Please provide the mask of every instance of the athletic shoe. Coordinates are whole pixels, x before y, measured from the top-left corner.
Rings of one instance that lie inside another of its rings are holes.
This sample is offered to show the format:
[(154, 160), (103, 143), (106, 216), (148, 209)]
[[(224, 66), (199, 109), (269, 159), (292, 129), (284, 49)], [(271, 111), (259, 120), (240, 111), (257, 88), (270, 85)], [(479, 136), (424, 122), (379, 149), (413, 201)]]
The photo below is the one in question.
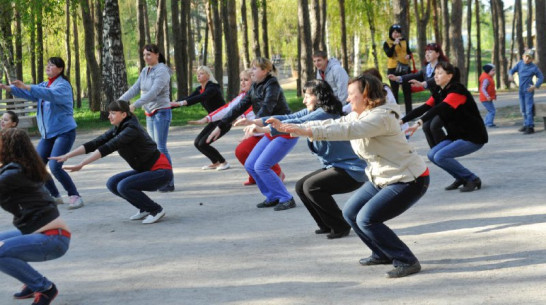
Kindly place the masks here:
[(214, 170), (218, 167), (216, 165), (212, 164), (208, 165), (206, 165), (201, 168), (203, 170)]
[(274, 211), (279, 211), (286, 210), (291, 208), (295, 208), (296, 206), (296, 204), (293, 198), (292, 198), (288, 201), (279, 203), (274, 207)]
[(73, 196), (69, 196), (69, 204), (68, 209), (72, 210), (73, 209), (77, 209), (83, 207), (84, 205), (83, 201), (81, 197), (77, 195), (71, 195)]
[(14, 294), (13, 297), (16, 299), (24, 299), (33, 298), (34, 296), (34, 291), (31, 290), (27, 285), (23, 285), (22, 289), (21, 291)]
[(35, 292), (35, 296), (34, 301), (31, 305), (47, 305), (51, 304), (51, 303), (57, 295), (58, 291), (54, 283), (50, 289), (43, 292)]
[(144, 224), (150, 224), (154, 223), (158, 221), (163, 217), (165, 216), (165, 212), (163, 208), (162, 210), (155, 215), (155, 216), (150, 214), (141, 222)]
[(217, 171), (226, 170), (230, 168), (230, 164), (228, 162), (224, 162), (224, 163), (217, 166), (216, 169)]
[(141, 212), (140, 211), (130, 217), (128, 218), (131, 220), (139, 220), (143, 219), (149, 215), (150, 215), (150, 213), (145, 211)]

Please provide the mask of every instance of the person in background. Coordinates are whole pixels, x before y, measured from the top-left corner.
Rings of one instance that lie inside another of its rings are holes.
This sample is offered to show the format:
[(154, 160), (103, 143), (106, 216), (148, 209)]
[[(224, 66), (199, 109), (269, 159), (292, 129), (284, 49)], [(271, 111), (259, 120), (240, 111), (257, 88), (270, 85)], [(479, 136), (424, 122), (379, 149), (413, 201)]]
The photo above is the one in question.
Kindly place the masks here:
[[(523, 116), (524, 122), (523, 127), (518, 130), (526, 134), (530, 134), (534, 133), (534, 91), (539, 88), (544, 81), (544, 77), (538, 66), (533, 63), (534, 53), (532, 50), (527, 50), (524, 54), (522, 59), (509, 71), (509, 80), (513, 81), (513, 75), (518, 72), (519, 80), (519, 94), (520, 110)], [(533, 82), (533, 77), (537, 78), (536, 83)]]
[(413, 111), (422, 110), (425, 114), (412, 126), (407, 129), (413, 132), (425, 122), (438, 115), (444, 123), (447, 131), (447, 138), (429, 150), (428, 155), (429, 160), (455, 178), (454, 182), (444, 190), (455, 190), (462, 186), (460, 192), (470, 192), (481, 188), (482, 182), (478, 176), (459, 163), (455, 158), (467, 155), (481, 149), (488, 140), (487, 131), (476, 104), (472, 95), (460, 81), (459, 69), (446, 62), (441, 62), (436, 66), (435, 77), (438, 91), (423, 105)]
[[(312, 153), (317, 156), (323, 167), (302, 177), (296, 184), (296, 192), (318, 226), (315, 234), (326, 234), (328, 239), (340, 238), (348, 235), (351, 228), (344, 219), (342, 213), (332, 195), (352, 192), (362, 186), (366, 180), (365, 171), (366, 163), (357, 157), (352, 148), (349, 141), (312, 141), (308, 140), (307, 144)], [(304, 87), (304, 103), (307, 108), (293, 114), (281, 116), (274, 116), (264, 121), (270, 124), (272, 132), (277, 132), (275, 128), (283, 123), (303, 123), (309, 120), (337, 119), (342, 115), (341, 104), (334, 94), (328, 83), (321, 80), (313, 80), (306, 83)]]
[[(170, 102), (170, 79), (172, 71), (166, 64), (165, 56), (160, 53), (159, 46), (150, 43), (143, 48), (143, 57), (147, 66), (141, 72), (138, 79), (132, 87), (119, 98), (119, 100), (129, 101), (140, 93), (140, 98), (133, 103), (130, 108), (133, 113), (136, 108), (143, 107), (146, 117), (146, 124), (147, 130), (151, 137), (156, 143), (158, 148), (167, 158), (172, 165), (172, 161), (167, 146), (169, 128), (172, 118), (172, 114)], [(164, 192), (171, 192), (175, 190), (174, 179), (157, 191)]]
[(44, 186), (50, 178), (45, 166), (25, 131), (17, 128), (11, 128), (0, 131), (0, 204), (3, 209), (13, 215), (13, 223), (15, 230), (0, 232), (0, 271), (18, 280), (24, 284), (22, 290), (14, 294), (15, 299), (34, 298), (33, 305), (46, 305), (51, 303), (58, 293), (56, 285), (33, 268), (29, 263), (53, 260), (62, 256), (66, 253), (69, 247), (71, 235), (69, 228), (60, 216), (56, 203)]
[(482, 67), (483, 71), (479, 78), (479, 98), (485, 108), (488, 112), (484, 120), (486, 127), (496, 127), (494, 121), (496, 110), (494, 104), (495, 99), (496, 101), (496, 93), (495, 82), (493, 78), (495, 74), (495, 66), (490, 63)]
[(347, 105), (347, 88), (349, 77), (347, 73), (340, 63), (336, 58), (332, 58), (328, 59), (326, 51), (319, 51), (314, 52), (313, 57), (312, 55), (314, 67), (317, 69), (316, 74), (316, 79), (324, 80), (330, 85), (333, 90), (334, 94), (343, 105)]
[[(231, 109), (220, 121), (215, 129), (208, 137), (207, 142), (211, 143), (219, 137), (222, 131), (231, 128), (231, 124), (251, 107), (256, 118), (280, 114), (289, 114), (290, 110), (287, 103), (282, 89), (277, 79), (274, 75), (276, 71), (275, 67), (269, 59), (262, 57), (258, 57), (252, 61), (252, 84), (249, 91), (236, 106)], [(254, 133), (240, 142), (236, 149), (236, 154), (239, 160), (244, 160), (245, 165), (247, 159), (257, 144), (265, 135)], [(281, 182), (285, 180), (285, 176), (277, 162), (271, 166), (271, 170), (280, 178)], [(247, 180), (242, 185), (252, 185), (253, 181)]]
[(85, 166), (116, 151), (129, 165), (133, 169), (115, 175), (107, 180), (106, 186), (114, 194), (126, 200), (139, 210), (134, 215), (129, 217), (130, 220), (142, 220), (142, 224), (153, 224), (165, 216), (165, 210), (158, 204), (150, 199), (143, 191), (155, 191), (172, 181), (173, 172), (171, 164), (164, 154), (159, 151), (156, 144), (138, 122), (137, 116), (133, 115), (128, 102), (117, 100), (108, 105), (109, 119), (113, 127), (102, 135), (80, 146), (74, 150), (64, 155), (52, 158), (60, 162), (64, 162), (70, 158), (84, 154), (92, 153), (76, 165), (63, 167), (71, 171), (79, 171)]
[(0, 122), (0, 129), (2, 130), (11, 128), (15, 128), (18, 126), (19, 120), (18, 115), (14, 112), (10, 110), (7, 110), (2, 116)]
[(314, 141), (350, 141), (355, 153), (367, 163), (366, 172), (368, 181), (350, 197), (343, 207), (343, 216), (363, 242), (372, 252), (371, 256), (360, 260), (360, 265), (367, 266), (392, 263), (395, 268), (385, 274), (389, 278), (399, 278), (419, 272), (421, 268), (419, 261), (407, 246), (384, 222), (397, 217), (416, 203), (427, 191), (429, 184), (429, 171), (422, 159), (407, 141), (398, 124), (400, 116), (397, 105), (385, 105), (385, 95), (381, 82), (374, 76), (363, 74), (349, 82), (348, 99), (352, 106), (353, 112), (336, 120), (312, 121), (300, 125), (290, 124), (279, 125), (279, 130), (297, 135), (310, 137)]
[[(65, 74), (65, 61), (58, 57), (50, 57), (46, 67), (46, 74), (49, 80), (36, 85), (28, 85), (19, 80), (14, 80), (10, 86), (0, 85), (0, 87), (15, 96), (37, 102), (37, 123), (41, 136), (37, 150), (44, 164), (48, 164), (52, 174), (61, 184), (68, 194), (69, 198), (69, 204), (68, 209), (76, 209), (82, 207), (84, 203), (74, 183), (68, 174), (62, 168), (62, 163), (50, 162), (48, 158), (58, 156), (67, 153), (71, 149), (76, 137), (76, 123), (73, 116), (73, 93), (71, 85)], [(62, 204), (63, 200), (53, 180), (51, 179), (45, 183), (48, 190), (58, 204)]]
[[(410, 73), (410, 61), (412, 54), (408, 42), (403, 35), (402, 27), (396, 23), (389, 28), (389, 36), (383, 45), (383, 49), (388, 58), (387, 61), (387, 73), (390, 75), (402, 76)], [(412, 108), (411, 85), (407, 82), (401, 82), (404, 97), (405, 113), (411, 112)], [(400, 83), (395, 80), (390, 80), (390, 85), (397, 103)], [(399, 63), (408, 68), (407, 70), (396, 73), (397, 67)]]
[[(248, 92), (252, 83), (251, 80), (251, 74), (250, 70), (245, 70), (240, 73), (240, 90), (239, 95), (232, 100), (232, 101), (210, 113), (206, 116), (199, 120), (193, 121), (188, 121), (188, 124), (192, 124), (196, 125), (203, 124), (208, 124), (206, 128), (210, 129), (204, 138), (205, 142), (201, 145), (211, 145), (205, 141), (217, 125), (220, 120), (234, 107), (239, 104), (242, 99)], [(252, 107), (249, 107), (241, 117), (241, 118), (245, 117), (249, 119), (254, 119), (254, 114), (252, 111)], [(237, 153), (237, 149), (235, 154), (238, 159), (243, 165), (246, 160), (247, 155), (243, 156)], [(224, 131), (223, 130), (218, 139), (225, 134), (231, 129), (229, 128)], [(249, 181), (255, 184), (254, 180), (249, 176)], [(220, 170), (224, 168), (217, 167), (217, 170)]]
[[(171, 102), (171, 107), (190, 106), (199, 103), (204, 107), (206, 111), (210, 114), (224, 106), (225, 102), (223, 96), (222, 89), (218, 82), (214, 77), (211, 70), (205, 66), (201, 66), (197, 68), (197, 79), (200, 84), (194, 91), (194, 92), (185, 99), (181, 101), (175, 101)], [(206, 141), (211, 132), (214, 130), (217, 124), (210, 122), (198, 135), (194, 141), (194, 146), (211, 161), (211, 164), (202, 167), (203, 170), (225, 170), (230, 168), (230, 165), (220, 153)], [(227, 133), (229, 129), (223, 133)]]

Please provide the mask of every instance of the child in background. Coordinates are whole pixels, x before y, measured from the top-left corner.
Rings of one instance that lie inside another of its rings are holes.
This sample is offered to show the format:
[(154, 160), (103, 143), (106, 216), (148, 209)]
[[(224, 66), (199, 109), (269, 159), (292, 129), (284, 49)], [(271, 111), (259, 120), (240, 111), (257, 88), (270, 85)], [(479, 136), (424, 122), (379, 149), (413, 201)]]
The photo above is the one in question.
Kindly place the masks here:
[(496, 99), (496, 93), (495, 82), (493, 78), (496, 71), (493, 64), (490, 63), (483, 66), (483, 71), (479, 78), (479, 97), (482, 104), (488, 112), (485, 118), (484, 122), (487, 127), (496, 127), (494, 120), (496, 112), (495, 107), (493, 103)]
[[(534, 58), (534, 52), (531, 50), (527, 50), (524, 54), (522, 59), (509, 71), (509, 80), (513, 82), (513, 74), (517, 72), (519, 76), (519, 93), (520, 109), (524, 119), (523, 127), (518, 130), (526, 134), (530, 134), (534, 133), (534, 91), (540, 87), (544, 79), (543, 75), (539, 68), (532, 62)], [(533, 84), (533, 76), (537, 77), (536, 83)]]

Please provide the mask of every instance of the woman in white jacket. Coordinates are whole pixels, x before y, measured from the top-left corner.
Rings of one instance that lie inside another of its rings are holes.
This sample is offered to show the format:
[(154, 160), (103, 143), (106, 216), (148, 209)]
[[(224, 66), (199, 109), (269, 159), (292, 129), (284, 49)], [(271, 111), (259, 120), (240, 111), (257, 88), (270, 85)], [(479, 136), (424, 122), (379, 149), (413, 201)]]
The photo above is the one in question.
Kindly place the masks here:
[(385, 94), (381, 82), (375, 77), (364, 74), (348, 82), (348, 100), (351, 104), (353, 112), (348, 115), (335, 120), (313, 121), (298, 125), (286, 124), (278, 127), (283, 131), (298, 135), (310, 137), (314, 140), (342, 141), (350, 139), (354, 152), (367, 163), (366, 173), (369, 180), (347, 201), (343, 209), (343, 216), (363, 242), (372, 250), (371, 257), (360, 259), (360, 264), (366, 266), (381, 264), (393, 264), (395, 268), (385, 274), (390, 278), (403, 277), (420, 271), (421, 267), (418, 260), (411, 251), (384, 222), (401, 214), (418, 201), (425, 193), (429, 184), (429, 172), (423, 160), (406, 140), (398, 122), (400, 117), (397, 105), (385, 105)]

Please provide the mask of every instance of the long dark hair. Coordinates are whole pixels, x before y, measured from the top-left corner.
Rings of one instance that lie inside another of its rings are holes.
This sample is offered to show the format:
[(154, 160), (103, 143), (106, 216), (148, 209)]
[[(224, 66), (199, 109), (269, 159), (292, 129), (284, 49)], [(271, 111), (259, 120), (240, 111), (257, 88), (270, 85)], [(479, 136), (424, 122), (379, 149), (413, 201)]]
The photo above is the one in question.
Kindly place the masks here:
[(122, 100), (115, 100), (117, 101), (112, 101), (108, 106), (108, 111), (110, 111), (123, 112), (127, 114), (127, 117), (131, 117), (132, 115), (131, 110), (130, 112), (129, 102)]
[(63, 59), (59, 57), (50, 57), (48, 60), (48, 62), (54, 65), (59, 68), (62, 68), (62, 70), (60, 74), (58, 75), (60, 76), (69, 82), (71, 81), (66, 77), (65, 72), (65, 63)]
[(166, 60), (164, 56), (160, 51), (159, 47), (157, 45), (153, 44), (148, 44), (143, 47), (143, 51), (145, 50), (153, 53), (158, 54), (158, 62), (161, 63), (166, 63)]
[(15, 127), (17, 127), (19, 122), (19, 118), (17, 114), (13, 111), (9, 110), (5, 112), (9, 117), (12, 122), (15, 123)]
[(313, 95), (317, 96), (317, 102), (314, 110), (321, 108), (328, 113), (341, 115), (342, 111), (342, 104), (335, 95), (332, 88), (326, 81), (317, 79), (306, 82), (303, 88), (304, 92), (310, 89)]
[(23, 169), (23, 173), (31, 180), (37, 182), (44, 182), (50, 179), (50, 177), (41, 158), (38, 154), (25, 130), (13, 128), (0, 131), (0, 139), (1, 143), (0, 150), (0, 162), (5, 165), (12, 162), (18, 163)]
[(441, 67), (447, 74), (453, 75), (449, 83), (448, 84), (456, 83), (460, 83), (460, 70), (449, 62), (439, 61), (435, 69), (437, 69)]
[(368, 103), (367, 110), (372, 109), (381, 105), (385, 104), (386, 100), (386, 96), (385, 91), (381, 82), (378, 78), (372, 75), (368, 74), (361, 74), (355, 78), (351, 79), (348, 84), (357, 83), (359, 84), (359, 90), (364, 96), (368, 98)]
[[(425, 51), (430, 50), (434, 51), (438, 53), (439, 53), (438, 61), (441, 62), (449, 62), (449, 60), (445, 54), (444, 53), (440, 45), (436, 43), (430, 43), (426, 45), (426, 47)], [(427, 62), (426, 62), (425, 65), (429, 63)]]

